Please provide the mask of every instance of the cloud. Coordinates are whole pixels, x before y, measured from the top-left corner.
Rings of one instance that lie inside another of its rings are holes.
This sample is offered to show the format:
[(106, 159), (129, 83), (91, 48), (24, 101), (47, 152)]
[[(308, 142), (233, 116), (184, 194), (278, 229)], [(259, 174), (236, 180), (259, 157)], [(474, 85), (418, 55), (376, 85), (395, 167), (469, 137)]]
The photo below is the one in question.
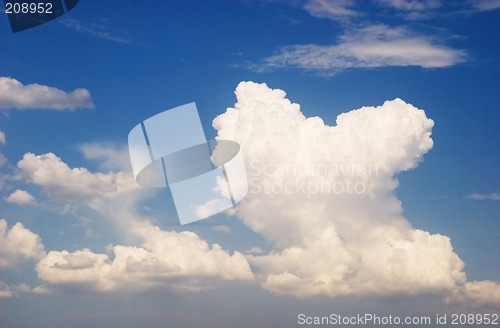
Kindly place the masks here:
[(500, 200), (500, 195), (499, 193), (495, 193), (485, 194), (474, 193), (466, 196), (467, 199), (478, 200)]
[(111, 197), (120, 193), (135, 190), (138, 186), (133, 178), (130, 174), (124, 172), (98, 173), (91, 173), (85, 168), (71, 168), (53, 153), (49, 153), (41, 155), (37, 155), (27, 152), (17, 164), (18, 171), (17, 178), (41, 186), (48, 195), (59, 200), (71, 201), (75, 203), (84, 203), (92, 198), (101, 197)]
[(221, 232), (229, 234), (231, 231), (230, 227), (226, 225), (217, 225), (213, 227), (212, 230), (217, 232)]
[(85, 143), (80, 146), (80, 150), (86, 159), (98, 162), (101, 168), (106, 170), (132, 172), (130, 161), (130, 157), (127, 145), (119, 145), (112, 143), (92, 142), (94, 143)]
[(24, 85), (17, 80), (9, 77), (0, 77), (0, 109), (48, 109), (59, 110), (83, 108), (89, 109), (94, 108), (90, 94), (88, 90), (80, 88), (68, 93), (56, 88), (37, 84)]
[(218, 199), (213, 199), (208, 201), (203, 204), (199, 205), (196, 205), (195, 213), (197, 217), (202, 219), (211, 216), (215, 213), (219, 213), (231, 207), (232, 206), (231, 201), (225, 198), (216, 198)]
[(500, 284), (497, 282), (488, 280), (484, 281), (474, 281), (465, 283), (463, 287), (459, 289), (451, 296), (447, 300), (448, 303), (457, 304), (465, 304), (471, 307), (476, 308), (489, 307), (500, 308)]
[(192, 232), (185, 232), (162, 231), (157, 227), (145, 224), (136, 226), (135, 232), (141, 235), (144, 240), (141, 246), (116, 246), (112, 248), (113, 256), (112, 260), (107, 254), (94, 253), (88, 249), (79, 250), (74, 252), (62, 251), (51, 251), (37, 264), (38, 277), (49, 286), (60, 286), (71, 285), (102, 292), (117, 292), (124, 293), (152, 291), (162, 289), (177, 293), (196, 292), (213, 288), (224, 281), (249, 281), (253, 279), (253, 275), (245, 258), (240, 252), (234, 252), (231, 256), (217, 244), (209, 245)]
[[(217, 287), (226, 282), (259, 282), (263, 288), (273, 293), (301, 297), (324, 295), (331, 297), (342, 295), (388, 295), (432, 293), (457, 301), (462, 294), (470, 296), (462, 262), (455, 252), (448, 237), (414, 228), (403, 215), (402, 205), (395, 195), (397, 173), (416, 168), (433, 145), (431, 134), (434, 123), (423, 111), (397, 98), (377, 107), (365, 107), (339, 115), (335, 126), (328, 126), (318, 117), (305, 118), (298, 104), (290, 103), (284, 91), (251, 82), (241, 82), (236, 89), (237, 104), (215, 119), (213, 124), (218, 133), (217, 138), (237, 141), (240, 145), (248, 172), (249, 192), (234, 212), (248, 227), (266, 240), (272, 250), (264, 253), (259, 247), (249, 250), (246, 255), (225, 250), (216, 244), (209, 244), (194, 232), (161, 230), (152, 219), (138, 213), (139, 204), (148, 193), (134, 184), (132, 175), (123, 172), (93, 173), (82, 167), (72, 168), (52, 153), (40, 155), (26, 154), (18, 164), (17, 178), (37, 185), (55, 201), (85, 204), (125, 233), (126, 244), (110, 246), (105, 254), (85, 248), (75, 251), (55, 250), (43, 255), (35, 268), (42, 285), (35, 289), (46, 292), (68, 287), (106, 293), (126, 293), (164, 291), (177, 293), (196, 292)], [(492, 300), (492, 296), (481, 287), (477, 299)], [(119, 156), (119, 151), (109, 151), (110, 156)], [(107, 162), (107, 156), (96, 156), (102, 161)]]
[(0, 298), (10, 298), (14, 296), (15, 296), (15, 294), (6, 283), (0, 280)]
[(436, 0), (379, 0), (378, 2), (383, 6), (392, 8), (398, 11), (397, 15), (403, 17), (408, 20), (423, 20), (432, 18), (437, 14), (436, 9), (437, 9), (443, 6), (443, 2)]
[(26, 284), (22, 284), (10, 286), (5, 283), (5, 282), (0, 280), (0, 298), (8, 298), (15, 297), (19, 296), (20, 293), (24, 293), (35, 292), (31, 287)]
[(304, 9), (309, 12), (312, 16), (320, 18), (328, 18), (334, 20), (338, 20), (342, 21), (355, 16), (358, 14), (353, 10), (347, 8), (353, 6), (353, 1), (349, 0), (337, 0), (333, 1), (325, 0), (308, 0), (304, 5)]
[(45, 254), (44, 246), (39, 236), (24, 227), (22, 223), (17, 223), (8, 230), (7, 221), (4, 219), (0, 219), (0, 269), (5, 269), (12, 268), (22, 261), (29, 260), (38, 260), (44, 256)]
[[(8, 161), (4, 154), (2, 153), (0, 153), (0, 167), (4, 166), (7, 162)], [(2, 131), (0, 131), (0, 145), (6, 144), (6, 136), (4, 132)], [(0, 186), (1, 188), (1, 183)]]
[(500, 8), (500, 0), (473, 0), (469, 3), (476, 9), (482, 11), (495, 10)]
[(103, 24), (87, 23), (84, 24), (74, 19), (64, 19), (59, 21), (65, 26), (85, 35), (88, 35), (100, 39), (112, 42), (120, 43), (125, 44), (133, 44), (133, 39), (119, 37), (112, 35), (107, 31), (107, 27), (102, 25)]
[(379, 0), (378, 2), (383, 5), (395, 8), (395, 9), (409, 11), (423, 11), (437, 8), (442, 6), (441, 1), (435, 0)]
[[(40, 186), (52, 200), (87, 206), (125, 233), (125, 239), (133, 242), (129, 245), (117, 245), (110, 248), (111, 255), (94, 252), (87, 248), (71, 252), (64, 250), (53, 250), (40, 260), (36, 267), (39, 279), (43, 280), (43, 290), (51, 290), (57, 287), (79, 287), (99, 292), (122, 292), (129, 293), (154, 291), (160, 289), (178, 293), (193, 292), (214, 288), (226, 281), (253, 281), (253, 274), (245, 257), (239, 252), (228, 253), (217, 244), (210, 245), (196, 234), (188, 231), (179, 232), (162, 230), (153, 224), (152, 219), (139, 215), (137, 211), (139, 201), (147, 195), (147, 190), (138, 187), (131, 173), (120, 172), (100, 173), (93, 173), (84, 168), (71, 168), (53, 153), (38, 155), (27, 153), (17, 165), (18, 170), (17, 178)], [(110, 150), (106, 153), (121, 156), (120, 151)]]
[(417, 167), (424, 154), (432, 148), (431, 130), (434, 124), (423, 111), (399, 99), (388, 101), (377, 107), (365, 107), (339, 115), (335, 126), (328, 126), (318, 117), (305, 118), (298, 104), (290, 103), (284, 91), (251, 82), (241, 82), (236, 89), (237, 104), (212, 121), (220, 139), (233, 140), (240, 144), (247, 168), (250, 188), (248, 195), (238, 206), (235, 213), (250, 229), (263, 236), (273, 249), (267, 254), (246, 256), (255, 267), (262, 287), (274, 293), (304, 297), (312, 296), (422, 294), (449, 295), (465, 283), (464, 264), (455, 253), (448, 237), (413, 228), (403, 214), (402, 206), (395, 193), (398, 183), (395, 177), (398, 173)]
[(385, 25), (372, 25), (355, 30), (348, 31), (341, 36), (339, 42), (333, 45), (319, 45), (315, 44), (297, 45), (292, 45), (281, 48), (278, 54), (268, 57), (260, 64), (252, 66), (254, 69), (261, 70), (290, 67), (320, 72), (327, 74), (332, 74), (339, 70), (355, 68), (371, 68), (391, 66), (419, 66), (425, 68), (435, 68), (452, 66), (464, 61), (467, 54), (461, 50), (457, 50), (440, 45), (432, 39), (412, 34), (404, 28), (392, 28)]
[(13, 192), (13, 193), (9, 195), (6, 199), (7, 202), (10, 203), (21, 205), (31, 205), (36, 203), (35, 198), (29, 193), (23, 190), (18, 189)]
[(263, 252), (263, 250), (259, 247), (253, 247), (246, 251), (247, 254), (262, 254)]

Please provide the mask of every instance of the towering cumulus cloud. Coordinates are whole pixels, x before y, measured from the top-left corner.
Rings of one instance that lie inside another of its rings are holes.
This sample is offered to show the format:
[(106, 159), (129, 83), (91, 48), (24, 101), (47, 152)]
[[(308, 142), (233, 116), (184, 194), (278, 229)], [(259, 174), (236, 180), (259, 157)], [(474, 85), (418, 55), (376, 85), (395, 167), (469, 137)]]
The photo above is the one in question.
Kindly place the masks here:
[(307, 118), (301, 113), (299, 105), (288, 100), (284, 91), (251, 82), (241, 82), (236, 90), (237, 104), (215, 119), (213, 125), (218, 132), (218, 138), (234, 140), (240, 143), (245, 158), (250, 188), (248, 196), (237, 208), (236, 215), (255, 232), (262, 234), (274, 250), (268, 254), (249, 256), (250, 261), (257, 268), (264, 288), (279, 294), (289, 294), (301, 297), (316, 295), (412, 294), (423, 293), (448, 294), (464, 284), (463, 263), (454, 252), (449, 237), (416, 229), (403, 217), (401, 204), (394, 192), (398, 184), (395, 174), (416, 167), (424, 154), (432, 148), (431, 130), (434, 123), (420, 110), (400, 99), (389, 101), (378, 107), (364, 107), (338, 116), (336, 126), (328, 126), (318, 117)]

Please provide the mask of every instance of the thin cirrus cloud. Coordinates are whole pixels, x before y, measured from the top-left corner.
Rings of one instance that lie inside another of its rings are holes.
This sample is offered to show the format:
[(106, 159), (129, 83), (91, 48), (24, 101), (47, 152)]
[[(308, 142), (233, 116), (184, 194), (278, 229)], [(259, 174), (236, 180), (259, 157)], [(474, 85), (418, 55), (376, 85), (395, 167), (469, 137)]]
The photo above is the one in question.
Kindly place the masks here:
[(356, 68), (371, 68), (393, 66), (419, 66), (425, 68), (435, 68), (452, 66), (464, 61), (467, 56), (465, 51), (453, 49), (439, 44), (430, 38), (412, 34), (405, 28), (394, 28), (384, 25), (372, 25), (355, 30), (351, 30), (341, 35), (337, 44), (331, 45), (323, 45), (311, 44), (286, 46), (280, 49), (278, 53), (265, 59), (261, 63), (254, 66), (257, 70), (266, 70), (278, 68), (290, 67), (332, 74), (340, 70)]
[(83, 143), (79, 148), (86, 159), (98, 163), (101, 169), (112, 171), (121, 171), (132, 172), (129, 153), (127, 145), (122, 145), (111, 143), (94, 142), (92, 143)]
[[(396, 66), (418, 66), (424, 68), (440, 68), (452, 66), (464, 62), (467, 58), (467, 53), (463, 50), (451, 48), (439, 42), (438, 38), (413, 32), (407, 27), (397, 27), (369, 22), (376, 13), (363, 11), (355, 1), (347, 0), (338, 1), (320, 0), (309, 0), (301, 7), (313, 17), (332, 20), (337, 23), (342, 32), (335, 44), (295, 44), (282, 46), (273, 54), (256, 63), (249, 66), (253, 70), (261, 72), (282, 68), (295, 68), (319, 73), (323, 75), (330, 76), (341, 70), (385, 67)], [(433, 12), (443, 6), (442, 2), (435, 0), (420, 1), (412, 0), (381, 0), (373, 3), (377, 6), (395, 9), (397, 15), (409, 20), (427, 19), (433, 16)]]
[(231, 230), (229, 226), (225, 225), (217, 225), (212, 228), (212, 231), (219, 232), (227, 233), (227, 234), (231, 233)]
[(478, 10), (483, 11), (493, 10), (500, 9), (500, 0), (471, 0), (470, 3), (474, 8)]
[(379, 0), (378, 2), (381, 6), (394, 9), (397, 13), (396, 15), (410, 21), (427, 20), (436, 16), (437, 10), (444, 6), (443, 2), (436, 0)]
[(475, 193), (466, 196), (467, 199), (478, 200), (500, 200), (500, 193), (495, 193), (485, 194)]
[(421, 11), (433, 9), (441, 7), (443, 4), (438, 0), (377, 0), (382, 5), (392, 7), (396, 9), (410, 11)]
[[(2, 145), (6, 144), (6, 136), (4, 132), (0, 130), (0, 145)], [(7, 159), (4, 154), (0, 152), (0, 167), (6, 164), (8, 160)], [(0, 186), (1, 188), (1, 184), (0, 182)], [(1, 179), (0, 181), (1, 183)]]
[[(464, 1), (460, 3), (453, 3), (440, 0), (376, 0), (372, 3), (382, 8), (390, 8), (400, 13), (402, 17), (413, 20), (432, 17), (432, 12), (440, 9), (445, 8), (452, 12), (454, 11), (458, 13), (469, 12), (472, 10), (483, 11), (495, 10), (500, 8), (500, 0), (474, 0)], [(351, 0), (309, 0), (301, 7), (311, 15), (318, 18), (326, 18), (341, 23), (345, 23), (361, 17), (365, 17), (369, 14), (358, 6), (361, 3)]]
[(37, 84), (31, 84), (25, 85), (16, 79), (8, 77), (0, 77), (0, 110), (16, 109), (20, 110), (31, 109), (71, 110), (80, 108), (85, 109), (92, 109), (94, 106), (90, 93), (87, 89), (79, 88), (68, 93), (62, 90), (53, 87)]
[(80, 33), (86, 35), (99, 39), (112, 42), (126, 44), (132, 44), (134, 40), (127, 38), (119, 37), (111, 34), (107, 31), (107, 27), (100, 24), (91, 23), (85, 24), (75, 19), (64, 19), (60, 21), (63, 25)]
[[(334, 1), (330, 0), (308, 0), (302, 8), (314, 17), (321, 18), (326, 18), (341, 23), (346, 23), (361, 17), (366, 17), (367, 13), (356, 7), (357, 3), (351, 0)], [(391, 8), (401, 13), (406, 18), (412, 20), (431, 17), (430, 12), (443, 6), (442, 1), (434, 0), (378, 0), (373, 3), (383, 8)]]
[(326, 18), (339, 21), (344, 21), (348, 19), (358, 15), (358, 14), (355, 10), (348, 8), (353, 6), (354, 2), (350, 0), (329, 1), (327, 0), (310, 0), (305, 3), (303, 8), (311, 15), (318, 18)]

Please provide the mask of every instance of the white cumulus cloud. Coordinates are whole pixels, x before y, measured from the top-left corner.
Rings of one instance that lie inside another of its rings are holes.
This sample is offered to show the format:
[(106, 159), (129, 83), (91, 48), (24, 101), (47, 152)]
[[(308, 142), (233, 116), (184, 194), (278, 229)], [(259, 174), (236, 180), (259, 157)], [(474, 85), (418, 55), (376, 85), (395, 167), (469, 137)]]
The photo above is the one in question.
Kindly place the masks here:
[[(365, 107), (339, 115), (335, 126), (328, 126), (318, 117), (305, 118), (298, 104), (290, 103), (284, 91), (251, 82), (241, 82), (236, 89), (237, 103), (213, 121), (219, 139), (234, 140), (240, 144), (248, 173), (249, 193), (234, 212), (247, 226), (266, 240), (271, 251), (266, 252), (256, 246), (245, 254), (225, 250), (216, 244), (209, 244), (193, 232), (165, 231), (156, 226), (153, 219), (138, 214), (138, 204), (146, 192), (136, 185), (131, 174), (122, 172), (94, 173), (82, 167), (72, 168), (52, 153), (40, 155), (26, 154), (18, 164), (17, 178), (35, 184), (56, 201), (72, 201), (88, 206), (127, 233), (129, 243), (109, 247), (107, 253), (99, 253), (86, 248), (74, 251), (54, 250), (45, 255), (43, 248), (31, 252), (31, 258), (41, 259), (35, 268), (43, 284), (34, 289), (45, 292), (68, 286), (103, 292), (140, 292), (162, 290), (177, 292), (194, 292), (216, 287), (226, 281), (259, 282), (263, 288), (274, 293), (302, 297), (321, 295), (333, 297), (340, 295), (438, 294), (456, 303), (474, 299), (479, 304), (495, 304), (496, 294), (491, 292), (490, 282), (467, 282), (463, 269), (464, 264), (455, 253), (448, 237), (414, 228), (403, 215), (402, 205), (395, 195), (398, 173), (415, 168), (433, 145), (431, 133), (434, 123), (423, 111), (397, 98), (377, 107)], [(106, 156), (96, 155), (96, 159), (106, 161), (121, 152), (105, 151)], [(25, 228), (17, 223), (11, 230)], [(9, 234), (4, 232), (3, 243)]]
[(6, 202), (21, 205), (31, 205), (36, 203), (35, 199), (31, 194), (26, 191), (18, 189), (17, 189), (6, 198)]
[[(40, 186), (52, 200), (64, 203), (68, 201), (83, 206), (88, 206), (125, 233), (126, 239), (135, 241), (129, 244), (110, 247), (111, 256), (103, 253), (96, 253), (89, 249), (83, 249), (72, 252), (65, 250), (53, 250), (41, 259), (36, 267), (38, 276), (44, 283), (40, 288), (46, 291), (58, 286), (80, 287), (100, 292), (143, 292), (161, 289), (176, 292), (194, 292), (216, 287), (225, 281), (249, 281), (254, 278), (248, 262), (242, 253), (225, 251), (217, 244), (209, 244), (194, 233), (189, 231), (179, 232), (162, 230), (153, 224), (150, 219), (137, 214), (138, 202), (147, 192), (136, 184), (132, 174), (123, 172), (93, 173), (84, 168), (71, 168), (57, 156), (51, 153), (40, 155), (28, 153), (18, 163), (17, 178)], [(119, 151), (111, 151), (106, 153), (121, 156)]]
[(106, 254), (95, 253), (87, 249), (72, 252), (64, 251), (51, 251), (36, 265), (39, 278), (49, 286), (77, 285), (97, 291), (106, 292), (141, 292), (157, 290), (162, 288), (176, 293), (195, 292), (213, 288), (224, 281), (248, 281), (254, 278), (247, 261), (241, 253), (235, 252), (231, 255), (225, 251), (217, 244), (209, 245), (192, 232), (181, 232), (163, 231), (156, 227), (147, 224), (137, 225), (135, 232), (142, 236), (144, 242), (139, 246), (123, 246), (119, 245), (112, 248), (113, 259)]
[(56, 88), (38, 84), (23, 85), (20, 81), (9, 77), (0, 77), (0, 109), (50, 109), (59, 110), (83, 108), (95, 108), (88, 90), (81, 88), (76, 89), (69, 93)]
[(82, 167), (78, 168), (71, 168), (53, 153), (48, 153), (41, 155), (37, 155), (27, 152), (17, 164), (18, 171), (17, 178), (22, 179), (28, 182), (41, 186), (45, 192), (56, 199), (60, 199), (81, 202), (97, 197), (111, 197), (120, 193), (136, 189), (138, 186), (131, 175), (124, 172), (98, 173), (93, 173)]
[(288, 100), (284, 91), (251, 82), (241, 82), (236, 89), (237, 103), (213, 121), (213, 126), (219, 132), (217, 138), (237, 141), (241, 146), (248, 172), (249, 194), (238, 206), (236, 213), (252, 230), (262, 235), (274, 250), (264, 255), (247, 255), (248, 260), (258, 268), (258, 275), (264, 288), (278, 294), (286, 294), (301, 297), (317, 295), (416, 294), (422, 293), (449, 294), (466, 281), (462, 262), (455, 252), (448, 237), (413, 228), (402, 214), (402, 206), (394, 192), (398, 184), (395, 175), (399, 172), (415, 168), (432, 146), (431, 131), (434, 122), (425, 116), (425, 112), (399, 99), (388, 101), (378, 107), (365, 107), (339, 115), (335, 126), (328, 126), (318, 117), (305, 118), (298, 105)]
[(21, 261), (30, 260), (40, 260), (45, 254), (44, 246), (39, 236), (28, 229), (24, 227), (23, 223), (18, 222), (9, 229), (5, 219), (0, 219), (0, 269), (12, 268)]
[(466, 283), (451, 296), (447, 298), (447, 302), (452, 303), (465, 304), (474, 308), (491, 307), (500, 308), (500, 284), (494, 281), (486, 280), (484, 281), (472, 281)]

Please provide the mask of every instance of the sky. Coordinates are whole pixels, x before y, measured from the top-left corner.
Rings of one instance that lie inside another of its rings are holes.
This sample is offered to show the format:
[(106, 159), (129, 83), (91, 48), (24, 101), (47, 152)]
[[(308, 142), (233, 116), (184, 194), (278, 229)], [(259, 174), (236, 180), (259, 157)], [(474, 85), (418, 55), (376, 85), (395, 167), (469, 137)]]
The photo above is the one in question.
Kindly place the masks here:
[[(98, 2), (81, 0), (76, 7), (56, 20), (13, 34), (3, 7), (0, 13), (0, 327), (194, 327), (300, 327), (299, 313), (307, 317), (375, 313), (381, 316), (446, 316), (449, 326), (453, 314), (500, 314), (500, 182), (499, 167), (500, 2), (496, 0), (458, 1), (425, 0), (187, 1), (116, 1)], [(139, 123), (160, 112), (195, 101), (206, 137), (239, 142), (247, 170), (249, 189), (247, 196), (230, 210), (187, 225), (180, 225), (169, 188), (146, 188), (134, 181), (128, 149), (128, 133)], [(342, 189), (312, 190), (321, 184)], [(360, 189), (348, 192), (349, 182)]]

